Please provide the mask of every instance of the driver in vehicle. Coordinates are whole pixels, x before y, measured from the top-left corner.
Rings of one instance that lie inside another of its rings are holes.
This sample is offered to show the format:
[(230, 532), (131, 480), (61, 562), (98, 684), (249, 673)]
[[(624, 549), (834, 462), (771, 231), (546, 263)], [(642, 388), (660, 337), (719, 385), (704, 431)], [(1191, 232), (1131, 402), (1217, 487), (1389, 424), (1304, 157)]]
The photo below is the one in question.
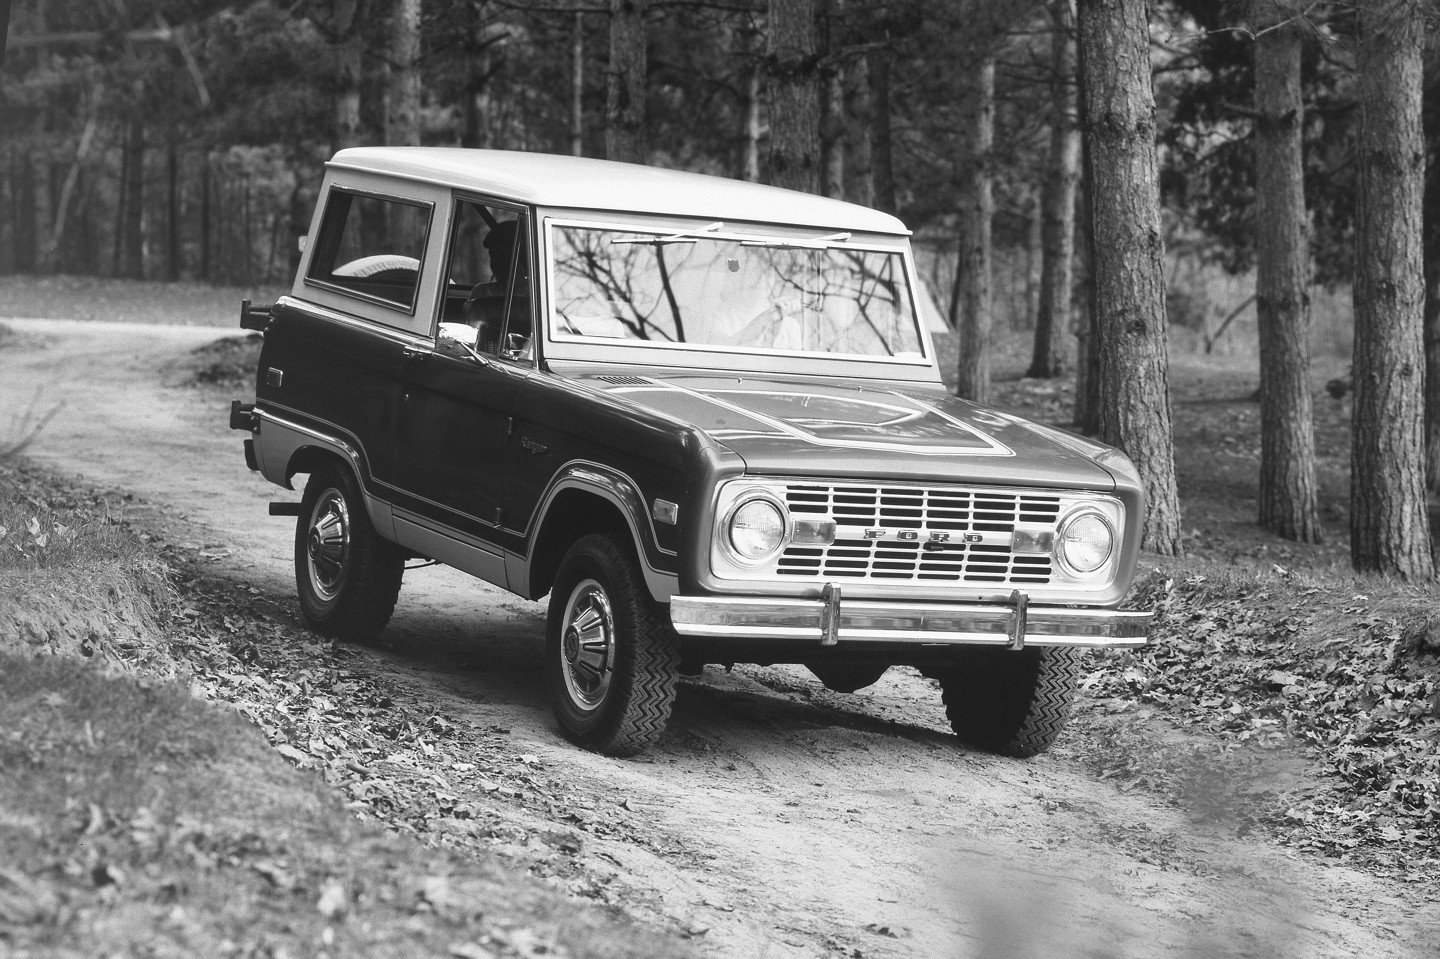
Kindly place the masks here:
[[(507, 301), (513, 296), (514, 302), (509, 315), (517, 318), (523, 313), (522, 304), (528, 297), (528, 277), (516, 275), (518, 220), (499, 222), (485, 237), (482, 245), (488, 250), (492, 280), (474, 285), (464, 307), (467, 321), (477, 328), (477, 350), (493, 354), (500, 348), (499, 340), (504, 328)], [(528, 334), (528, 328), (523, 331), (516, 329), (511, 332)]]

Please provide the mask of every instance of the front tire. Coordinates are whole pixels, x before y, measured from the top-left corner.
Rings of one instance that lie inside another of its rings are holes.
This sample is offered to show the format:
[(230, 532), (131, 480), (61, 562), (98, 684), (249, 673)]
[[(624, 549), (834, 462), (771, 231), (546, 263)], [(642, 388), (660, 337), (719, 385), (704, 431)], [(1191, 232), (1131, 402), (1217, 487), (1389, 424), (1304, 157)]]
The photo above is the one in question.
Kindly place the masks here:
[(668, 623), (662, 607), (651, 599), (632, 552), (604, 533), (580, 538), (567, 552), (560, 565), (550, 599), (547, 628), (546, 669), (554, 711), (563, 734), (578, 745), (611, 756), (630, 756), (656, 743), (671, 715), (680, 663), (678, 638)]
[(989, 648), (967, 650), (963, 660), (926, 673), (940, 682), (947, 717), (956, 736), (964, 743), (994, 753), (1019, 758), (1033, 757), (1049, 749), (1067, 723), (1081, 675), (1081, 649), (1065, 647), (1028, 647), (1019, 651)]
[(359, 643), (373, 642), (388, 623), (396, 603), (402, 579), (405, 556), (397, 546), (379, 537), (369, 519), (358, 483), (349, 471), (338, 467), (324, 467), (311, 474), (305, 488), (296, 529), (294, 553), (298, 598), (303, 618), (309, 627), (322, 635)]
[(888, 664), (856, 663), (825, 663), (807, 663), (806, 666), (826, 688), (839, 693), (853, 693), (876, 683), (889, 668)]

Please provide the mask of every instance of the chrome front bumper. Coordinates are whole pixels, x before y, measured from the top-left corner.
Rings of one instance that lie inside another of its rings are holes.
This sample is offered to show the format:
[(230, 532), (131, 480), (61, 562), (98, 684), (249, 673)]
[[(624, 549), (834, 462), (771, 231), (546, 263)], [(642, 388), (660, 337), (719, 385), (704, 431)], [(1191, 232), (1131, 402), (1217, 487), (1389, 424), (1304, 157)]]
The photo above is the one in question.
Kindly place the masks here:
[(813, 642), (831, 647), (840, 643), (891, 643), (911, 645), (996, 645), (1020, 648), (1025, 645), (1130, 648), (1145, 646), (1152, 617), (1151, 612), (1030, 606), (1024, 594), (1015, 592), (1007, 603), (975, 604), (856, 600), (841, 601), (840, 588), (828, 586), (820, 600), (759, 597), (673, 596), (670, 602), (670, 616), (679, 635), (690, 637), (726, 639), (765, 639)]

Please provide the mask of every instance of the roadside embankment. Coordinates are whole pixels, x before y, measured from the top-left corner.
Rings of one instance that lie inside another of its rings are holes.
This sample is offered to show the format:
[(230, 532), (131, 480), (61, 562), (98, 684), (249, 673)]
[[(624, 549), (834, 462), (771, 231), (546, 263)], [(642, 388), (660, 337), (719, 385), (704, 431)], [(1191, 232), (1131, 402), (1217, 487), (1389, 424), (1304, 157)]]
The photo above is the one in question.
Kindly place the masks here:
[(37, 473), (0, 464), (0, 901), (0, 952), (8, 956), (278, 956), (629, 957), (688, 954), (685, 944), (558, 893), (491, 857), (432, 848), (358, 818), (317, 773), (289, 765), (242, 714), (196, 698), (206, 659), (233, 660), (233, 652), (212, 646), (174, 585), (163, 551), (126, 523), (122, 503), (68, 489)]

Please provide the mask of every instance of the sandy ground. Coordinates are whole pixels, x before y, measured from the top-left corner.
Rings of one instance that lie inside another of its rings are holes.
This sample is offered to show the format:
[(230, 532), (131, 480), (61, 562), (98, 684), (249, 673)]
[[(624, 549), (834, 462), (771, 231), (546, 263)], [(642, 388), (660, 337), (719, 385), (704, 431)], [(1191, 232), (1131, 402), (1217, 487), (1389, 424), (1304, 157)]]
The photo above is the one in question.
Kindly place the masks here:
[[(684, 930), (703, 953), (719, 957), (793, 956), (958, 957), (1122, 956), (1395, 957), (1440, 956), (1440, 907), (1427, 891), (1383, 881), (1269, 844), (1196, 826), (1181, 813), (1141, 795), (1123, 793), (1060, 754), (1023, 763), (966, 751), (947, 736), (937, 694), (918, 675), (897, 671), (854, 697), (824, 692), (803, 670), (743, 668), (684, 681), (670, 730), (658, 747), (638, 760), (618, 761), (578, 751), (561, 739), (550, 716), (538, 654), (543, 635), (543, 609), (446, 569), (409, 572), (384, 648), (356, 650), (354, 668), (380, 675), (418, 710), (432, 705), (477, 727), (507, 729), (512, 747), (567, 790), (578, 816), (612, 819), (585, 839), (584, 868), (611, 890), (605, 897), (638, 917)], [(33, 403), (37, 411), (64, 404), (30, 452), (35, 461), (90, 483), (135, 494), (134, 519), (171, 541), (196, 546), (218, 574), (282, 600), (292, 595), (291, 520), (267, 517), (266, 501), (298, 498), (245, 471), (239, 435), (227, 430), (228, 398), (164, 384), (159, 370), (228, 329), (4, 319), (17, 335), (0, 352), (0, 423)], [(514, 822), (534, 829), (537, 811), (516, 800)]]

